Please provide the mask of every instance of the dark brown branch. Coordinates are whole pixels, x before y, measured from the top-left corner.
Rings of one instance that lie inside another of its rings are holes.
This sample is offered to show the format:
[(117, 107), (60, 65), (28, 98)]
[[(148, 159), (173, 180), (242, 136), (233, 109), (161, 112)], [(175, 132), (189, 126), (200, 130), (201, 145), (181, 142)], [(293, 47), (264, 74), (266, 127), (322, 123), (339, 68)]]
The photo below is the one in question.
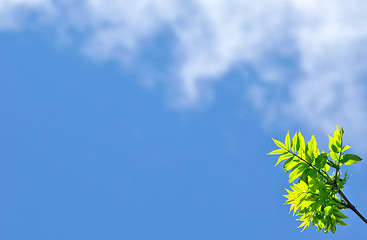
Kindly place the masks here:
[(355, 206), (351, 204), (351, 203), (341, 190), (338, 191), (338, 192), (344, 201), (347, 203), (347, 207), (349, 208), (356, 214), (367, 224), (367, 221), (365, 217), (364, 219), (364, 216), (360, 213), (359, 212), (355, 207)]

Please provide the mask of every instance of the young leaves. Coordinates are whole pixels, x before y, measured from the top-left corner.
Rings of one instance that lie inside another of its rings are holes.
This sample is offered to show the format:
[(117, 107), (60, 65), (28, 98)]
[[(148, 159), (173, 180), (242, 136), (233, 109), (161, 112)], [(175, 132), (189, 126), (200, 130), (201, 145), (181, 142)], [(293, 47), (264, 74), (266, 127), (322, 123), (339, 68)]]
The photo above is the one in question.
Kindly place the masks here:
[(329, 170), (327, 169), (326, 171), (325, 166), (326, 165), (328, 158), (328, 154), (326, 153), (321, 153), (323, 154), (319, 154), (315, 159), (315, 165), (316, 169), (320, 170), (324, 170), (326, 172)]
[[(299, 227), (303, 227), (302, 231), (307, 227), (311, 225), (317, 226), (318, 230), (323, 229), (325, 233), (330, 231), (335, 233), (336, 229), (336, 225), (348, 225), (340, 219), (348, 218), (339, 211), (350, 207), (355, 212), (355, 207), (351, 205), (342, 192), (344, 185), (350, 176), (346, 172), (343, 179), (340, 178), (341, 174), (340, 169), (342, 165), (350, 165), (358, 162), (363, 159), (353, 154), (345, 154), (343, 153), (351, 147), (347, 145), (343, 146), (343, 139), (344, 129), (337, 126), (335, 131), (333, 137), (329, 136), (329, 153), (322, 152), (318, 149), (316, 140), (314, 136), (311, 137), (310, 141), (306, 144), (303, 136), (300, 131), (291, 138), (288, 131), (284, 142), (273, 139), (278, 149), (272, 151), (267, 155), (279, 155), (276, 165), (285, 160), (283, 166), (284, 170), (289, 173), (289, 183), (295, 182), (298, 178), (298, 183), (294, 183), (290, 190), (286, 189), (288, 194), (284, 195), (287, 199), (286, 203), (291, 205), (290, 210), (300, 218), (296, 219), (303, 222)], [(331, 175), (327, 174), (331, 167), (335, 170)], [(338, 198), (337, 194), (341, 195), (342, 199)]]
[(356, 155), (352, 154), (345, 154), (341, 160), (341, 163), (346, 165), (350, 165), (358, 162), (362, 160), (361, 158)]
[(280, 154), (280, 155), (276, 164), (274, 165), (276, 166), (282, 161), (290, 158), (294, 155), (290, 152), (291, 144), (290, 142), (289, 131), (286, 136), (285, 143), (285, 144), (277, 140), (273, 139), (274, 143), (280, 148), (268, 153), (268, 155), (275, 155)]
[(299, 163), (293, 167), (289, 175), (289, 183), (291, 183), (297, 179), (298, 177), (302, 175), (304, 171), (309, 169), (309, 166), (306, 164), (302, 162)]

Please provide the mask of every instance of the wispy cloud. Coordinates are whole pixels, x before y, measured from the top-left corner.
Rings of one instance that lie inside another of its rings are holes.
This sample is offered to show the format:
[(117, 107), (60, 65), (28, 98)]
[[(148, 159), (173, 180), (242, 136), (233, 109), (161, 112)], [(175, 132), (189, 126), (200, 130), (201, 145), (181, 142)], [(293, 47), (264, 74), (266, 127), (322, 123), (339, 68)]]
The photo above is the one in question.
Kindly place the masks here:
[(277, 117), (287, 117), (306, 124), (312, 128), (328, 132), (337, 124), (342, 124), (358, 138), (367, 133), (367, 112), (364, 75), (366, 71), (367, 16), (365, 12), (367, 3), (361, 0), (340, 1), (292, 0), (264, 0), (260, 1), (238, 0), (229, 1), (221, 0), (201, 0), (191, 1), (165, 0), (111, 1), (97, 0), (74, 1), (68, 0), (53, 1), (49, 0), (1, 0), (0, 5), (0, 29), (10, 29), (23, 24), (28, 15), (37, 13), (41, 19), (48, 18), (50, 23), (67, 32), (82, 36), (84, 43), (82, 47), (85, 53), (97, 59), (112, 59), (124, 62), (137, 55), (145, 44), (165, 31), (170, 33), (174, 42), (172, 47), (161, 51), (172, 51), (174, 58), (170, 67), (179, 70), (170, 77), (177, 92), (177, 102), (182, 106), (193, 106), (210, 96), (210, 86), (240, 63), (256, 71), (259, 77), (258, 81), (248, 88), (248, 95), (255, 107), (266, 114), (272, 115), (276, 111), (281, 114)]
[(49, 15), (52, 10), (52, 3), (48, 0), (0, 0), (0, 30), (13, 30), (21, 28), (26, 23), (30, 16), (34, 16), (40, 20), (45, 17), (49, 17)]

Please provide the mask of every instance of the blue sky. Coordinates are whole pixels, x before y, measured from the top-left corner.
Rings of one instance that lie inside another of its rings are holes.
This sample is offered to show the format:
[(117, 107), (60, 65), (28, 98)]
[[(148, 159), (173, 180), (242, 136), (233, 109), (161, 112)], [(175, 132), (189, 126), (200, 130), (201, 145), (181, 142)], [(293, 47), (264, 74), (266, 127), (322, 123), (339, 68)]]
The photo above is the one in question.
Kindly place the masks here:
[[(287, 131), (301, 130), (308, 139), (314, 133), (323, 148), (336, 124), (344, 126), (346, 140), (352, 147), (352, 151), (365, 158), (367, 128), (364, 123), (367, 118), (365, 72), (367, 31), (364, 26), (367, 21), (363, 10), (366, 3), (356, 0), (346, 3), (284, 0), (280, 1), (204, 1), (113, 1), (87, 0), (82, 2), (41, 0), (2, 0), (0, 4), (0, 190), (0, 238), (8, 240), (35, 239), (126, 239), (130, 240), (153, 239), (332, 239), (359, 238), (366, 235), (365, 224), (347, 209), (349, 227), (338, 227), (336, 235), (320, 233), (310, 228), (301, 233), (296, 220), (288, 213), (289, 207), (284, 205), (288, 176), (281, 169), (274, 167), (275, 159), (264, 155), (274, 148), (271, 137), (282, 139)], [(344, 192), (361, 212), (367, 214), (367, 194), (363, 187), (367, 180), (365, 162), (350, 168), (351, 177)]]

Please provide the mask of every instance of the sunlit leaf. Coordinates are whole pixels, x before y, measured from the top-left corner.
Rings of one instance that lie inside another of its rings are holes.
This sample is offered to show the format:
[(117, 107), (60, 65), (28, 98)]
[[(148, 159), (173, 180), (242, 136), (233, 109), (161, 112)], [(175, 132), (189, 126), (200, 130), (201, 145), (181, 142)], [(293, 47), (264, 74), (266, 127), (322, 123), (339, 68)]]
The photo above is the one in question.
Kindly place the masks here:
[(343, 147), (341, 151), (342, 152), (346, 151), (347, 150), (351, 148), (349, 147), (351, 146), (347, 145)]
[(280, 141), (273, 138), (272, 139), (277, 146), (282, 149), (287, 149), (285, 145), (283, 145), (285, 144)]
[(342, 160), (341, 161), (342, 164), (349, 165), (356, 163), (362, 160), (359, 156), (352, 154), (345, 154)]
[(283, 153), (278, 159), (277, 163), (274, 165), (276, 166), (282, 161), (286, 159), (288, 159), (294, 156), (293, 155), (293, 154), (289, 152), (285, 152), (287, 153)]
[(297, 134), (296, 132), (293, 138), (292, 137), (291, 146), (291, 150), (294, 152), (298, 151), (297, 150), (298, 139)]
[(339, 219), (345, 219), (350, 218), (344, 215), (344, 214), (339, 211), (335, 211), (334, 214), (334, 216), (338, 218)]
[(332, 208), (331, 206), (327, 206), (326, 208), (325, 206), (324, 213), (325, 211), (325, 216), (329, 216), (330, 212), (331, 212)]
[(295, 159), (294, 157), (289, 159), (284, 163), (283, 167), (285, 171), (289, 171), (291, 169), (296, 165), (301, 162), (299, 161), (301, 160)]
[(304, 182), (309, 183), (308, 178), (311, 177), (311, 179), (316, 178), (317, 178), (317, 172), (313, 169), (308, 167), (302, 174), (300, 178), (300, 180), (301, 178)]
[(330, 168), (331, 167), (327, 164), (326, 163), (323, 169), (321, 169), (325, 172), (328, 172)]
[(297, 151), (299, 150), (304, 151), (305, 149), (305, 141), (303, 136), (299, 130), (298, 136), (298, 140)]
[(309, 168), (309, 166), (303, 163), (300, 163), (296, 165), (292, 170), (289, 175), (289, 183), (291, 183), (299, 177), (305, 170)]
[(339, 154), (335, 152), (330, 152), (330, 156), (335, 162), (339, 160)]
[[(342, 153), (350, 148), (347, 144), (342, 148), (342, 140), (344, 132), (343, 128), (338, 127), (334, 132), (334, 137), (329, 137), (329, 153), (322, 152), (318, 149), (316, 140), (313, 135), (306, 146), (304, 139), (300, 131), (294, 135), (291, 141), (288, 131), (284, 143), (277, 140), (273, 139), (276, 145), (280, 148), (268, 153), (270, 155), (278, 154), (279, 155), (276, 165), (285, 160), (283, 167), (286, 172), (289, 172), (289, 183), (293, 182), (298, 178), (298, 183), (291, 186), (287, 191), (285, 204), (290, 204), (290, 211), (294, 215), (298, 216), (297, 220), (302, 222), (299, 227), (303, 227), (302, 231), (311, 225), (315, 226), (326, 233), (330, 231), (335, 234), (336, 229), (336, 225), (348, 225), (340, 219), (348, 218), (340, 210), (348, 208), (344, 201), (339, 199), (340, 195), (336, 194), (341, 192), (349, 176), (346, 172), (342, 175), (340, 167), (341, 164), (351, 165), (362, 160), (358, 155)], [(328, 173), (329, 169), (334, 169), (332, 173)], [(340, 177), (345, 175), (343, 179)]]
[(336, 223), (339, 225), (349, 225), (343, 221), (339, 219), (336, 219)]
[(340, 148), (337, 145), (337, 141), (336, 143), (335, 139), (330, 136), (329, 137), (329, 148), (330, 152), (338, 153), (340, 152)]
[(283, 149), (277, 149), (272, 151), (268, 153), (267, 154), (267, 155), (271, 155), (282, 154), (287, 153), (287, 151)]
[(318, 169), (323, 169), (327, 161), (327, 153), (323, 153), (319, 155), (318, 155), (315, 160), (315, 167)]
[(285, 139), (285, 141), (286, 149), (289, 150), (291, 149), (291, 144), (289, 132), (288, 131)]

